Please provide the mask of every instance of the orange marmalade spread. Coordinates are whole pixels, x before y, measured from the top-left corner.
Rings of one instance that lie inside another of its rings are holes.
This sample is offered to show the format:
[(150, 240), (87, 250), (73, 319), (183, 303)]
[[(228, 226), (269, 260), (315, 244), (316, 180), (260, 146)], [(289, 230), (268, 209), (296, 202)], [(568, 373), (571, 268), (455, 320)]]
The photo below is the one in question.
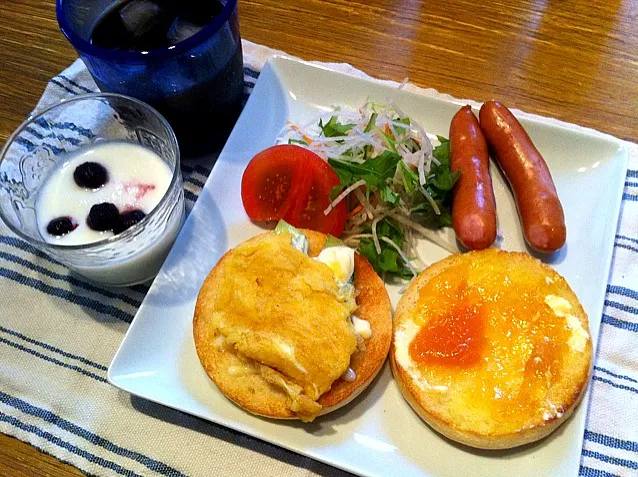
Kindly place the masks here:
[(557, 293), (557, 286), (543, 267), (529, 267), (519, 261), (508, 262), (494, 253), (479, 261), (461, 260), (430, 280), (420, 291), (415, 312), (417, 325), (421, 327), (409, 344), (409, 355), (425, 380), (431, 385), (446, 386), (457, 391), (467, 409), (479, 416), (504, 422), (513, 429), (524, 428), (530, 415), (555, 416), (563, 410), (554, 409), (548, 394), (551, 385), (560, 378), (563, 357), (571, 352), (568, 342), (571, 332), (565, 321), (546, 302), (546, 297)]

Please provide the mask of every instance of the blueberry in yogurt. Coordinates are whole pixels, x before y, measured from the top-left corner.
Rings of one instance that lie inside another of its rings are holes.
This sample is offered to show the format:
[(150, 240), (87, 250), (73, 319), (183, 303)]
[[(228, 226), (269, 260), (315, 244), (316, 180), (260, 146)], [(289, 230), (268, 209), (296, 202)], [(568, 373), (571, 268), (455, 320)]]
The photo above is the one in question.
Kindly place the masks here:
[(117, 223), (113, 229), (114, 234), (118, 234), (131, 227), (143, 219), (146, 215), (142, 210), (136, 209), (121, 214)]
[(92, 206), (86, 221), (88, 226), (92, 229), (98, 231), (106, 231), (113, 230), (117, 224), (120, 216), (118, 208), (112, 203), (104, 202)]
[(85, 162), (77, 166), (75, 170), (74, 169), (73, 177), (76, 184), (82, 188), (95, 189), (101, 188), (103, 186), (109, 181), (109, 175), (107, 169), (101, 164), (94, 162)]
[(70, 217), (59, 217), (54, 219), (49, 222), (46, 229), (49, 234), (57, 237), (65, 235), (71, 232), (77, 228), (78, 224), (73, 221)]

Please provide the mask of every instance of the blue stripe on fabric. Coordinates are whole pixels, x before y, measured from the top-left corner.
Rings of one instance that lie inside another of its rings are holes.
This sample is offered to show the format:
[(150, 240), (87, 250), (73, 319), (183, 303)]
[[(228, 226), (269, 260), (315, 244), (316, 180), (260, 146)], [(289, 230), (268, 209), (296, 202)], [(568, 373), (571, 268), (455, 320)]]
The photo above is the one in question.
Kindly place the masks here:
[(607, 463), (632, 469), (638, 469), (638, 463), (627, 459), (623, 459), (610, 456), (597, 452), (591, 451), (583, 448), (582, 455), (587, 457), (591, 457), (601, 461)]
[(630, 178), (634, 178), (638, 177), (638, 170), (632, 170), (628, 169), (627, 172), (626, 177)]
[(256, 79), (258, 78), (260, 73), (257, 71), (247, 67), (244, 67), (243, 71), (245, 75), (250, 77)]
[(103, 365), (85, 358), (81, 356), (72, 354), (60, 349), (43, 342), (34, 339), (13, 330), (4, 327), (0, 325), (0, 331), (21, 339), (27, 342), (57, 353), (68, 358), (74, 359), (103, 371), (108, 371), (107, 367)]
[(117, 455), (131, 459), (160, 474), (172, 477), (181, 477), (186, 475), (177, 470), (161, 462), (134, 451), (122, 447), (71, 422), (57, 415), (50, 411), (33, 405), (23, 400), (0, 391), (0, 401), (26, 414), (37, 417), (64, 430), (74, 434), (86, 440), (92, 444), (103, 448)]
[(43, 354), (30, 348), (28, 348), (22, 345), (6, 339), (7, 338), (0, 337), (0, 342), (31, 355), (62, 367), (76, 371), (88, 377), (90, 377), (100, 382), (107, 383), (106, 379), (96, 374), (77, 366), (65, 363), (57, 359)]
[(635, 248), (628, 245), (615, 243), (615, 247), (629, 250), (633, 252), (637, 252), (638, 254), (638, 248)]
[(28, 152), (31, 152), (37, 148), (43, 146), (49, 148), (54, 154), (58, 154), (67, 153), (66, 149), (55, 146), (51, 144), (47, 143), (36, 144), (29, 140), (21, 136), (15, 139), (15, 142), (26, 148)]
[(629, 201), (638, 201), (638, 195), (636, 194), (634, 194), (624, 193), (622, 199), (622, 200)]
[(200, 188), (200, 189), (204, 187), (205, 183), (193, 177), (189, 177), (186, 181)]
[(638, 442), (629, 441), (620, 439), (610, 436), (585, 430), (584, 438), (589, 441), (607, 446), (612, 448), (624, 450), (632, 452), (638, 452)]
[(15, 255), (5, 252), (0, 251), (0, 258), (4, 258), (6, 260), (20, 265), (47, 276), (51, 278), (67, 282), (74, 286), (81, 288), (90, 292), (97, 293), (108, 298), (117, 299), (137, 308), (141, 307), (141, 301), (129, 297), (125, 295), (115, 293), (108, 290), (97, 287), (69, 275), (64, 275), (54, 272)]
[(632, 251), (630, 252), (634, 252), (638, 253), (638, 248), (629, 246), (630, 245), (626, 245), (623, 243), (617, 243), (615, 247), (622, 248)]
[(579, 476), (584, 477), (620, 477), (616, 474), (614, 474), (604, 471), (584, 466), (581, 466), (579, 470)]
[(51, 129), (70, 130), (91, 139), (95, 137), (95, 134), (89, 129), (82, 127), (70, 122), (52, 122), (42, 117), (33, 122), (44, 129)]
[(630, 377), (629, 376), (616, 374), (604, 368), (598, 366), (594, 366), (594, 369), (598, 371), (602, 371), (602, 372), (614, 377), (621, 379), (622, 379), (633, 382), (638, 384), (638, 380), (634, 379)]
[(634, 238), (623, 235), (618, 234), (616, 237), (618, 239), (627, 240), (636, 243), (638, 243), (638, 238)]
[(192, 166), (187, 165), (182, 163), (181, 166), (183, 172), (188, 173), (197, 172), (202, 175), (207, 176), (210, 174), (211, 170), (200, 165)]
[(63, 89), (69, 93), (73, 95), (78, 95), (78, 93), (65, 85), (61, 82), (57, 80), (54, 78), (53, 77), (50, 81), (50, 83), (54, 84)]
[(70, 291), (48, 285), (39, 280), (25, 276), (15, 271), (0, 267), (0, 276), (10, 279), (23, 285), (28, 286), (49, 295), (57, 297), (78, 305), (113, 317), (125, 322), (130, 323), (134, 316), (114, 306), (104, 304), (96, 300), (74, 294)]
[(607, 306), (623, 311), (633, 314), (638, 314), (638, 308), (637, 308), (617, 302), (608, 300), (605, 300), (604, 304)]
[(130, 289), (139, 293), (145, 294), (149, 291), (150, 287), (149, 285), (141, 284), (137, 284), (139, 285), (134, 285), (127, 287)]
[(594, 376), (593, 375), (592, 380), (601, 382), (612, 386), (613, 387), (624, 390), (634, 393), (638, 394), (638, 389), (628, 386), (622, 384), (614, 383), (614, 382), (598, 376)]
[(6, 422), (19, 429), (36, 435), (85, 459), (91, 462), (122, 475), (134, 477), (138, 475), (132, 471), (125, 468), (111, 461), (104, 459), (65, 441), (56, 436), (37, 427), (23, 422), (0, 411), (0, 421)]
[(198, 196), (192, 192), (188, 190), (184, 190), (184, 194), (185, 198), (195, 203), (198, 197)]
[[(0, 235), (0, 243), (4, 243), (30, 253), (51, 263), (65, 267), (65, 266), (25, 241), (11, 236)], [(134, 286), (126, 287), (130, 290), (142, 294), (146, 294), (149, 289), (148, 285), (139, 284)]]
[(638, 292), (634, 290), (619, 286), (613, 285), (607, 285), (607, 293), (611, 293), (628, 297), (638, 300)]
[(626, 181), (625, 183), (625, 187), (638, 187), (638, 182), (632, 182)]
[(93, 90), (88, 88), (61, 74), (60, 73), (57, 77), (57, 78), (61, 78), (66, 81), (73, 86), (87, 93), (93, 93), (98, 92), (97, 90)]
[(610, 316), (606, 314), (602, 314), (602, 322), (609, 325), (622, 329), (628, 330), (629, 331), (638, 332), (638, 324), (618, 319), (614, 317)]
[(42, 252), (27, 242), (10, 236), (0, 235), (0, 243), (4, 243), (13, 246), (22, 250), (30, 253), (57, 265), (63, 266), (61, 263)]
[(24, 130), (28, 132), (33, 136), (40, 140), (47, 139), (55, 139), (61, 141), (65, 141), (75, 146), (78, 146), (82, 144), (82, 142), (76, 138), (70, 137), (65, 136), (61, 134), (57, 134), (53, 132), (47, 135), (42, 134), (33, 127), (31, 125)]
[(201, 174), (207, 177), (209, 176), (212, 170), (211, 168), (207, 168), (203, 166), (196, 166), (195, 170)]

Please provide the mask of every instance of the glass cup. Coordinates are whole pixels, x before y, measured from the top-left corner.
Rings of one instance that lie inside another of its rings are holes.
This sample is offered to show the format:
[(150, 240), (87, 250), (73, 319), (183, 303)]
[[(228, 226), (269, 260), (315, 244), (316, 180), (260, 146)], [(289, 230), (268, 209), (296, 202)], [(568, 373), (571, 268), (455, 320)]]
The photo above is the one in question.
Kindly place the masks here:
[[(221, 149), (241, 111), (244, 87), (243, 61), (236, 0), (206, 0), (219, 2), (219, 13), (205, 26), (190, 29), (184, 28), (185, 33), (171, 36), (175, 41), (182, 37), (187, 38), (162, 48), (145, 51), (126, 51), (119, 49), (101, 47), (92, 42), (92, 35), (98, 23), (114, 8), (126, 4), (161, 5), (162, 0), (57, 0), (57, 17), (60, 28), (86, 65), (101, 91), (115, 92), (137, 98), (153, 106), (168, 120), (174, 130), (184, 155), (197, 155)], [(144, 21), (135, 19), (129, 21), (134, 29), (136, 20), (144, 28)], [(199, 0), (180, 0), (186, 3)]]
[[(0, 218), (16, 235), (91, 281), (111, 286), (126, 286), (147, 281), (157, 274), (179, 232), (184, 216), (184, 201), (179, 149), (174, 133), (165, 119), (149, 106), (138, 100), (116, 94), (99, 93), (79, 96), (63, 100), (44, 110), (33, 114), (14, 132), (0, 153)], [(96, 242), (80, 245), (60, 245), (45, 241), (39, 230), (36, 218), (36, 204), (39, 192), (49, 173), (59, 163), (67, 159), (68, 153), (98, 144), (104, 141), (125, 141), (141, 145), (154, 151), (172, 170), (172, 178), (168, 189), (156, 207), (139, 222), (121, 233)]]

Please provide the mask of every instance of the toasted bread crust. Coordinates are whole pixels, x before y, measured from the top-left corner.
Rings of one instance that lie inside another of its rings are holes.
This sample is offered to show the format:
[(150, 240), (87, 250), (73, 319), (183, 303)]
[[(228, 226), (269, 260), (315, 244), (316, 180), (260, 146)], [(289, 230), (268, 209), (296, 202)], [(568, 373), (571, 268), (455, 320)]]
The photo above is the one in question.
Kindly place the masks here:
[[(291, 399), (282, 389), (266, 382), (259, 374), (251, 373), (244, 374), (232, 371), (243, 367), (242, 362), (232, 351), (211, 345), (216, 338), (214, 329), (207, 317), (211, 316), (213, 298), (219, 281), (223, 280), (221, 263), (232, 254), (232, 250), (224, 255), (206, 279), (200, 291), (196, 305), (193, 322), (193, 332), (197, 354), (206, 372), (223, 394), (238, 405), (248, 411), (261, 416), (280, 419), (299, 419), (290, 408)], [(369, 385), (381, 368), (389, 351), (392, 332), (391, 307), (388, 295), (381, 280), (365, 258), (355, 254), (354, 281), (358, 294), (356, 299), (358, 307), (354, 314), (369, 321), (372, 331), (371, 339), (365, 340), (366, 350), (353, 353), (350, 365), (357, 375), (351, 383), (338, 378), (329, 391), (321, 395), (317, 402), (323, 406), (322, 415), (339, 408), (351, 401)], [(309, 256), (316, 256), (323, 248), (326, 239), (325, 235), (314, 231), (304, 230), (309, 242)]]
[[(462, 411), (458, 412), (450, 412), (448, 407), (455, 397), (423, 391), (408, 372), (398, 363), (396, 343), (393, 338), (390, 354), (390, 361), (393, 374), (403, 396), (417, 414), (436, 431), (457, 442), (473, 447), (485, 449), (504, 449), (516, 447), (536, 441), (550, 434), (569, 418), (582, 398), (591, 374), (591, 340), (588, 340), (585, 350), (581, 355), (570, 356), (567, 364), (570, 368), (561, 379), (551, 387), (552, 400), (561, 411), (560, 415), (540, 420), (522, 429), (504, 432), (494, 429), (488, 432), (472, 429)], [(417, 309), (417, 303), (420, 291), (428, 282), (448, 268), (457, 265), (461, 260), (474, 259), (480, 260), (481, 254), (491, 254), (508, 255), (508, 260), (529, 262), (531, 267), (540, 267), (555, 283), (574, 308), (573, 312), (584, 328), (588, 330), (587, 316), (576, 296), (563, 278), (551, 268), (534, 259), (526, 253), (505, 252), (491, 249), (462, 255), (454, 255), (434, 264), (424, 271), (410, 286), (399, 303), (394, 317), (394, 335), (408, 321), (413, 319), (413, 311)]]

